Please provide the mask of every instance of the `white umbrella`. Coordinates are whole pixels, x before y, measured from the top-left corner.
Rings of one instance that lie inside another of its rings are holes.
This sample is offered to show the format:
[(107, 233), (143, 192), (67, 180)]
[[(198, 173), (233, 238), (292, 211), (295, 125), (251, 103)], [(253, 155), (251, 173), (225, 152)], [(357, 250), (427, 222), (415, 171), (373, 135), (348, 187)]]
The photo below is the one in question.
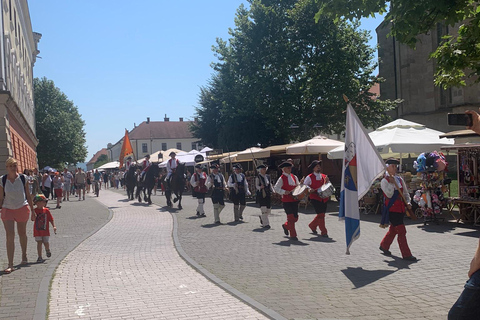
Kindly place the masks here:
[(118, 168), (120, 164), (119, 161), (112, 161), (114, 162), (110, 162), (103, 165), (95, 169), (103, 170), (101, 169), (113, 169)]
[(343, 144), (343, 142), (335, 140), (329, 139), (323, 136), (317, 136), (311, 139), (291, 145), (286, 148), (286, 154), (316, 154), (327, 153), (331, 150)]
[(211, 148), (210, 148), (207, 146), (205, 147), (201, 150), (199, 151), (202, 153), (204, 153), (209, 152), (215, 150)]
[[(402, 158), (411, 154), (419, 154), (423, 152), (438, 150), (443, 146), (454, 144), (454, 139), (448, 139), (438, 137), (444, 133), (442, 132), (428, 128), (424, 125), (402, 119), (398, 119), (379, 128), (375, 131), (369, 133), (370, 138), (382, 157), (395, 156)], [(328, 153), (328, 157), (332, 159), (343, 159), (344, 155), (344, 145), (332, 150)]]
[(237, 161), (248, 160), (255, 158), (266, 158), (270, 157), (270, 150), (266, 150), (261, 148), (256, 147), (252, 147), (238, 153), (237, 154), (236, 159)]

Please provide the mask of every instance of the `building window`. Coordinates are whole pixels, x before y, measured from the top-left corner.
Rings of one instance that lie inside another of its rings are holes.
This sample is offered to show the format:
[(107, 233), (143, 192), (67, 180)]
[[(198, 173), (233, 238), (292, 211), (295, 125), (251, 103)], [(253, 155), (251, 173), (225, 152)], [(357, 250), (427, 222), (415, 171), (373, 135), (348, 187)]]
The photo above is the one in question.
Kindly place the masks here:
[(162, 151), (166, 151), (167, 149), (167, 143), (162, 143)]
[(196, 150), (197, 148), (197, 143), (193, 142), (192, 142), (191, 146), (191, 150)]
[(176, 144), (176, 148), (179, 150), (182, 150), (182, 146), (181, 142), (177, 142)]
[(142, 153), (148, 153), (148, 150), (147, 143), (142, 143)]

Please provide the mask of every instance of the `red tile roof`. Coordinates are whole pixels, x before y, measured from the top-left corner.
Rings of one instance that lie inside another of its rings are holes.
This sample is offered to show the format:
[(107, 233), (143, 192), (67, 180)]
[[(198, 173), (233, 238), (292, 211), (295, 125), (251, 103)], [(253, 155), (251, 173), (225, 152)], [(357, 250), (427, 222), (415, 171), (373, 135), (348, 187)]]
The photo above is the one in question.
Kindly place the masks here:
[(106, 148), (102, 148), (101, 150), (96, 152), (96, 153), (92, 158), (87, 164), (95, 163), (101, 155), (108, 155), (107, 150)]
[(190, 121), (151, 121), (148, 123), (145, 121), (129, 132), (129, 136), (130, 140), (157, 139), (189, 139), (193, 138), (193, 136), (189, 129), (189, 127), (192, 122)]

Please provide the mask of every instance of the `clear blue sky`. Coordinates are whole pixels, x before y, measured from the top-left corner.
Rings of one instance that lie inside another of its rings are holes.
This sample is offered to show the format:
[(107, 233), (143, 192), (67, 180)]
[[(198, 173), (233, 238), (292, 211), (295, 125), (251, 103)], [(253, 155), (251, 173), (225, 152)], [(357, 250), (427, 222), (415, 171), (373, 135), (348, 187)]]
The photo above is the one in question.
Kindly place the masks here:
[[(199, 88), (206, 85), (212, 74), (210, 64), (215, 58), (211, 49), (217, 37), (228, 39), (228, 28), (233, 28), (236, 9), (247, 1), (235, 0), (177, 1), (155, 0), (132, 1), (122, 0), (88, 0), (76, 1), (54, 0), (29, 0), (29, 6), (33, 31), (43, 34), (39, 46), (40, 53), (34, 68), (34, 77), (47, 77), (74, 102), (86, 124), (85, 128), (88, 152), (87, 161), (100, 149), (122, 138), (125, 128), (130, 130), (148, 117), (153, 121), (162, 121), (166, 113), (173, 122), (180, 118), (193, 119), (198, 100)], [(376, 45), (375, 29), (380, 20), (366, 19), (362, 23), (362, 28), (373, 31), (371, 45)]]

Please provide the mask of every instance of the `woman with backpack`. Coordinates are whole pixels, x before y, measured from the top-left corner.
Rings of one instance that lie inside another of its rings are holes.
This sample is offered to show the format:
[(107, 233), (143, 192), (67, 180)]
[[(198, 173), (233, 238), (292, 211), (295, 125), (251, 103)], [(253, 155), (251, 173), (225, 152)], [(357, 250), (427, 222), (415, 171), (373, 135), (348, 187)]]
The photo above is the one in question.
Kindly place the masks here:
[(8, 266), (4, 271), (5, 275), (15, 270), (13, 263), (15, 244), (15, 222), (17, 222), (17, 227), (22, 253), (22, 259), (21, 266), (28, 263), (26, 254), (27, 246), (27, 240), (26, 227), (29, 217), (35, 218), (31, 196), (25, 176), (17, 173), (17, 161), (11, 157), (6, 160), (6, 166), (7, 174), (2, 177), (0, 187), (0, 199), (1, 217), (6, 233), (6, 245), (8, 262)]

